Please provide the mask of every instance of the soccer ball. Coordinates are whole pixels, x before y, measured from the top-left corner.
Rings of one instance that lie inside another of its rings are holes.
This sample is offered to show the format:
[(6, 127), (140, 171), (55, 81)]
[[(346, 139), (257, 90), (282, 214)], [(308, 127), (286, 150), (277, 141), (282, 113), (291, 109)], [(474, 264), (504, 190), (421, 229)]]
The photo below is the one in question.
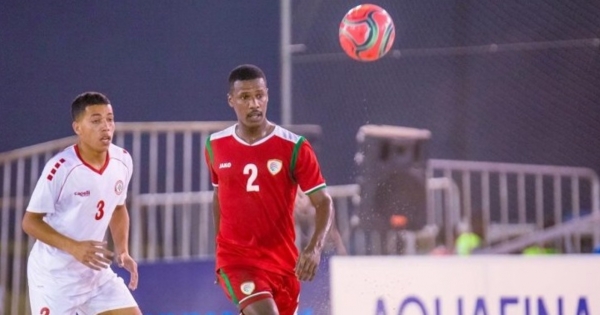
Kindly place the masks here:
[(377, 60), (384, 56), (392, 47), (395, 37), (395, 30), (393, 21), (389, 14), (382, 8), (373, 4), (361, 4), (348, 11), (341, 22), (339, 29), (339, 39), (341, 47), (347, 55), (356, 60), (368, 62)]

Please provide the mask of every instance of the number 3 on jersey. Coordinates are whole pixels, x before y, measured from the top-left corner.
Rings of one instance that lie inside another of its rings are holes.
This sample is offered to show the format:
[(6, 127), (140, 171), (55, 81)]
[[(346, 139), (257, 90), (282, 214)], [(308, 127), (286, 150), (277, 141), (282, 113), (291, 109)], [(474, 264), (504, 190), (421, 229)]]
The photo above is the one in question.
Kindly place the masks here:
[(258, 185), (254, 183), (258, 175), (258, 169), (256, 165), (252, 164), (246, 164), (243, 170), (243, 174), (245, 175), (249, 175), (248, 179), (247, 180), (246, 190), (249, 192), (257, 192), (260, 190)]
[(95, 219), (97, 220), (101, 220), (104, 215), (104, 208), (105, 204), (103, 200), (100, 200), (97, 204), (97, 211), (95, 215)]

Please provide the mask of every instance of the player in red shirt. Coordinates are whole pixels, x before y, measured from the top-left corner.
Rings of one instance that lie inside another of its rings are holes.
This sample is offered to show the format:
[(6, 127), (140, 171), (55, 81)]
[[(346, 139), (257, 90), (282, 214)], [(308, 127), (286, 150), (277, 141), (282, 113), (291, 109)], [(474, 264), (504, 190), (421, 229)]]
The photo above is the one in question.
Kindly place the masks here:
[[(230, 300), (237, 305), (243, 315), (291, 315), (297, 312), (300, 287), (300, 281), (312, 281), (317, 271), (325, 238), (330, 227), (333, 212), (331, 198), (325, 189), (326, 185), (313, 149), (306, 139), (268, 121), (266, 117), (268, 98), (268, 90), (265, 76), (261, 69), (252, 65), (240, 65), (229, 74), (228, 104), (236, 111), (237, 124), (211, 135), (207, 141), (205, 155), (214, 188), (213, 206), (216, 235), (216, 269), (219, 283)], [(307, 194), (316, 210), (315, 221), (315, 230), (309, 243), (299, 254), (295, 245), (294, 202), (298, 187)]]

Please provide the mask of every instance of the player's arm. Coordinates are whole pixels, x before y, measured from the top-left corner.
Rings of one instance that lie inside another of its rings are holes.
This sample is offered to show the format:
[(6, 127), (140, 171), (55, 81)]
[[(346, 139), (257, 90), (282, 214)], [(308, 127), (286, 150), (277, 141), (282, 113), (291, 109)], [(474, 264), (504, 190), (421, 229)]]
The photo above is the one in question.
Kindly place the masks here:
[(114, 244), (115, 248), (115, 253), (117, 256), (124, 253), (128, 253), (128, 245), (129, 231), (130, 221), (126, 205), (118, 205), (115, 210), (109, 223), (109, 226)]
[(68, 252), (75, 247), (76, 241), (58, 232), (44, 221), (45, 213), (38, 213), (26, 211), (22, 221), (22, 227), (25, 233), (34, 238), (53, 247), (55, 247), (63, 251)]
[(326, 240), (327, 235), (331, 227), (333, 213), (332, 200), (330, 196), (325, 189), (320, 189), (308, 195), (312, 204), (315, 209), (315, 230), (307, 246), (309, 248), (314, 248), (320, 252), (322, 250)]
[(58, 232), (43, 220), (45, 213), (41, 213), (26, 211), (22, 221), (22, 228), (25, 233), (34, 238), (44, 243), (68, 253), (75, 257), (79, 261), (90, 268), (95, 270), (99, 270), (103, 268), (107, 268), (111, 261), (112, 253), (105, 248), (106, 242), (90, 241), (76, 241)]
[(213, 211), (213, 220), (215, 235), (215, 242), (220, 228), (220, 207), (218, 197), (218, 176), (212, 166), (213, 164), (213, 152), (211, 142), (209, 137), (206, 142), (205, 152), (205, 158), (206, 164), (210, 173), (211, 182), (213, 186), (213, 201), (212, 205)]
[(296, 273), (299, 279), (311, 281), (314, 277), (317, 271), (320, 262), (320, 258), (332, 220), (333, 210), (332, 200), (325, 188), (325, 181), (320, 171), (320, 168), (315, 154), (312, 148), (308, 142), (301, 138), (295, 145), (293, 157), (291, 164), (293, 177), (304, 191), (305, 190), (315, 210), (315, 221), (313, 234), (308, 244), (301, 253), (296, 266)]
[(325, 189), (320, 189), (308, 195), (315, 210), (315, 228), (312, 236), (307, 246), (303, 249), (296, 266), (296, 274), (301, 281), (311, 281), (315, 276), (320, 263), (321, 253), (324, 246), (327, 235), (331, 225), (333, 210), (331, 197), (326, 193)]
[(220, 207), (218, 197), (218, 187), (214, 187), (213, 200), (213, 219), (215, 234), (215, 239), (219, 232), (220, 226)]
[(109, 223), (109, 226), (114, 244), (115, 247), (116, 259), (119, 266), (124, 268), (130, 272), (129, 288), (133, 290), (137, 288), (138, 279), (137, 264), (133, 258), (129, 254), (128, 245), (130, 221), (128, 211), (126, 205), (124, 204), (116, 207)]
[[(213, 198), (213, 202), (212, 206), (213, 210), (213, 221), (215, 233), (215, 242), (216, 244), (216, 239), (220, 229), (220, 207), (218, 197), (218, 187), (214, 186)], [(218, 277), (216, 277), (214, 283), (218, 285)]]

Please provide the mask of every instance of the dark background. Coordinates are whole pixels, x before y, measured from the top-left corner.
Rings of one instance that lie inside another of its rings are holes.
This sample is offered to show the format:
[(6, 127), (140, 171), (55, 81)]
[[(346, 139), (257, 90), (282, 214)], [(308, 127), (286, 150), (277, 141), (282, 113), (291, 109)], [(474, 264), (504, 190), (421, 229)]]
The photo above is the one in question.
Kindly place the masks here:
[[(357, 149), (355, 136), (360, 126), (367, 123), (400, 125), (431, 130), (430, 158), (583, 166), (600, 169), (600, 1), (529, 0), (481, 1), (424, 0), (414, 1), (375, 1), (390, 13), (396, 24), (396, 41), (393, 48), (400, 51), (401, 57), (388, 56), (374, 63), (362, 63), (351, 60), (342, 54), (337, 41), (337, 30), (342, 16), (357, 1), (338, 1), (294, 0), (293, 5), (293, 44), (305, 44), (306, 50), (293, 56), (293, 123), (321, 124), (324, 133), (319, 146), (323, 170), (330, 184), (347, 184), (355, 181), (354, 153)], [(236, 117), (226, 104), (227, 74), (239, 63), (255, 63), (264, 69), (269, 79), (270, 95), (270, 119), (280, 124), (279, 1), (269, 1), (26, 1), (0, 1), (0, 152), (70, 135), (69, 103), (79, 93), (86, 90), (103, 91), (111, 98), (119, 121), (232, 120)], [(489, 50), (490, 44), (496, 44), (497, 51)]]
[(117, 121), (153, 121), (234, 120), (235, 116), (226, 101), (228, 72), (240, 63), (255, 63), (264, 70), (268, 78), (272, 103), (269, 114), (277, 119), (280, 115), (279, 105), (279, 6), (278, 1), (185, 1), (25, 1), (1, 0), (0, 5), (0, 107), (0, 152), (16, 148), (71, 135), (70, 104), (77, 94), (87, 90), (96, 90), (107, 94), (113, 103)]
[[(600, 1), (529, 0), (483, 1), (443, 0), (403, 1), (388, 0), (374, 2), (386, 9), (395, 21), (396, 37), (393, 49), (401, 51), (401, 58), (388, 57), (373, 63), (358, 63), (341, 54), (336, 32), (324, 31), (337, 28), (344, 12), (358, 2), (352, 1), (309, 1), (295, 9), (294, 42), (305, 44), (306, 50), (295, 55), (294, 80), (295, 121), (311, 121), (323, 126), (325, 154), (324, 170), (335, 173), (336, 183), (348, 183), (355, 179), (353, 154), (357, 149), (355, 134), (364, 123), (398, 125), (431, 130), (430, 157), (447, 159), (584, 166), (600, 171), (600, 38)], [(496, 53), (489, 50), (491, 43), (497, 45)]]

